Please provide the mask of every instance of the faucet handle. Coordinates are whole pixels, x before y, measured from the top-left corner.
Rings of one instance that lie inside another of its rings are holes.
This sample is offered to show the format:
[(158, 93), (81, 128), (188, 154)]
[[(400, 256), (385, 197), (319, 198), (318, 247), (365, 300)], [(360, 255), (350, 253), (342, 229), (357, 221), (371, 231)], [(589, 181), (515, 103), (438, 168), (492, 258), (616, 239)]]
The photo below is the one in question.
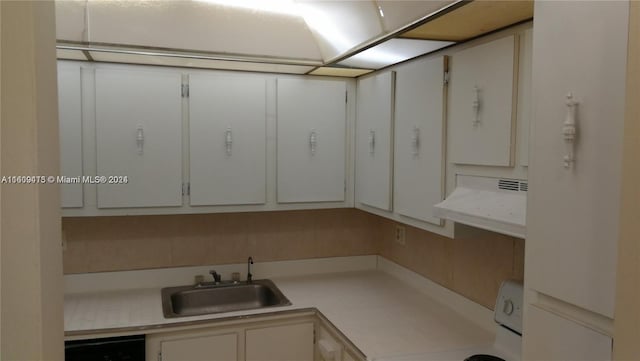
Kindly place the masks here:
[(214, 270), (210, 270), (209, 272), (212, 276), (214, 280), (214, 282), (218, 283), (221, 282), (221, 275), (219, 274)]

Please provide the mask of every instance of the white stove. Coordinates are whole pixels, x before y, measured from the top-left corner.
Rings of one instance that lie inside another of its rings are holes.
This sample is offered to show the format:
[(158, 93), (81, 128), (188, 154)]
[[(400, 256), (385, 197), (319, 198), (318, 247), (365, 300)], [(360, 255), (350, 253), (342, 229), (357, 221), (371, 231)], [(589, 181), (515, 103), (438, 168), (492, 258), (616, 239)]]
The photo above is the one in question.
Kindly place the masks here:
[(376, 360), (380, 361), (521, 361), (523, 294), (522, 284), (514, 281), (504, 281), (501, 286), (495, 307), (496, 337), (492, 344), (482, 345), (441, 352), (425, 353), (390, 357)]

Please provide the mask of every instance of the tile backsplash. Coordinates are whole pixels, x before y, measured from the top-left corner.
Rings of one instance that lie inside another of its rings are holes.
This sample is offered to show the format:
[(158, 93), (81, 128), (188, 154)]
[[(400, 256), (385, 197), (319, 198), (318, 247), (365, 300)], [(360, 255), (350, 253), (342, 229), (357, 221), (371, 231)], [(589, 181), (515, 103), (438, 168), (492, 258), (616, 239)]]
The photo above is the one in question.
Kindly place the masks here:
[(522, 280), (524, 273), (524, 240), (512, 237), (457, 224), (455, 230), (456, 238), (452, 239), (406, 225), (400, 225), (406, 229), (405, 246), (395, 242), (395, 222), (381, 218), (379, 235), (383, 238), (378, 249), (380, 255), (401, 265), (488, 308), (493, 309), (501, 281), (508, 279)]
[(241, 263), (251, 254), (258, 262), (267, 261), (379, 254), (493, 310), (499, 284), (504, 279), (522, 279), (524, 270), (524, 240), (463, 226), (456, 226), (456, 239), (450, 239), (406, 225), (406, 245), (401, 245), (394, 242), (395, 222), (354, 209), (330, 209), (297, 211), (179, 215), (63, 218), (62, 224), (67, 246), (64, 256), (64, 274), (219, 264)]
[(64, 218), (62, 223), (68, 246), (64, 254), (64, 274), (185, 266), (235, 263), (244, 262), (248, 256), (253, 256), (256, 262), (282, 260), (376, 254), (378, 245), (371, 240), (375, 235), (371, 225), (377, 223), (377, 217), (354, 209), (333, 209), (327, 210), (181, 215), (106, 217)]

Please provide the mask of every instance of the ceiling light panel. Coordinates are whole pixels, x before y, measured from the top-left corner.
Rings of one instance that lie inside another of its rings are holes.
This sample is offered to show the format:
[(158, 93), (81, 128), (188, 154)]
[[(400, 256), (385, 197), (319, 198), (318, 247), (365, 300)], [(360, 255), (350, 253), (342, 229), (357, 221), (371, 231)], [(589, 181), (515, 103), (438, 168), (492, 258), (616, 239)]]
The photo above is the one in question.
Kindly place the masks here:
[(371, 69), (351, 68), (334, 67), (320, 67), (309, 73), (310, 75), (325, 76), (348, 77), (357, 77), (368, 73), (374, 71)]
[(339, 66), (378, 69), (397, 63), (425, 54), (429, 53), (453, 44), (453, 42), (406, 39), (390, 39), (390, 40), (354, 55), (338, 63)]

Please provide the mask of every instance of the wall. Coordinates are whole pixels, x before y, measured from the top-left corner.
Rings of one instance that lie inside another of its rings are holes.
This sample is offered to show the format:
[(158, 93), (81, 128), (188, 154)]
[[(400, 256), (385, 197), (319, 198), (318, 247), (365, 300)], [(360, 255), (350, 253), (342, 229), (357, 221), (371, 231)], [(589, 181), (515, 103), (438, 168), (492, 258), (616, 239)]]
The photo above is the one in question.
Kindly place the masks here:
[[(1, 240), (1, 317), (0, 360), (63, 360), (63, 287), (60, 227), (59, 193), (57, 185), (37, 184), (1, 184), (1, 202), (0, 236)], [(55, 45), (55, 18), (53, 2), (33, 2), (1, 1), (1, 70), (2, 76), (1, 89), (1, 172), (2, 176), (21, 175), (54, 175), (58, 173), (59, 158)]]
[(524, 240), (462, 226), (456, 229), (457, 239), (451, 239), (406, 225), (406, 245), (402, 246), (394, 242), (395, 222), (354, 209), (332, 209), (298, 211), (154, 216), (64, 218), (63, 223), (67, 246), (64, 256), (64, 270), (66, 274), (196, 265), (242, 263), (251, 254), (258, 262), (266, 261), (374, 254), (379, 254), (475, 301), (493, 310), (500, 281), (511, 278), (522, 280), (524, 265)]
[(253, 256), (257, 262), (267, 261), (372, 254), (377, 254), (377, 245), (372, 240), (374, 233), (371, 225), (376, 223), (377, 217), (352, 209), (214, 214), (108, 217), (63, 218), (63, 229), (66, 235), (67, 248), (64, 254), (64, 273), (78, 273), (212, 264), (224, 264), (244, 262), (248, 256)]
[(638, 241), (640, 237), (640, 191), (637, 186), (640, 181), (640, 164), (638, 155), (640, 154), (640, 105), (637, 100), (640, 96), (640, 3), (631, 0), (630, 4), (629, 35), (629, 43), (627, 69), (627, 88), (624, 133), (623, 167), (621, 197), (620, 236), (618, 247), (617, 287), (616, 302), (616, 311), (614, 323), (614, 360), (636, 360), (640, 354), (640, 344), (637, 339), (640, 332), (640, 290), (638, 286), (640, 282), (640, 245)]
[(401, 225), (406, 229), (405, 246), (395, 242), (395, 227), (398, 223), (381, 218), (380, 226), (380, 255), (416, 272), (490, 309), (494, 308), (498, 290), (502, 281), (508, 279), (523, 280), (524, 268), (524, 240), (457, 224), (455, 229), (456, 239), (451, 239), (409, 226)]

